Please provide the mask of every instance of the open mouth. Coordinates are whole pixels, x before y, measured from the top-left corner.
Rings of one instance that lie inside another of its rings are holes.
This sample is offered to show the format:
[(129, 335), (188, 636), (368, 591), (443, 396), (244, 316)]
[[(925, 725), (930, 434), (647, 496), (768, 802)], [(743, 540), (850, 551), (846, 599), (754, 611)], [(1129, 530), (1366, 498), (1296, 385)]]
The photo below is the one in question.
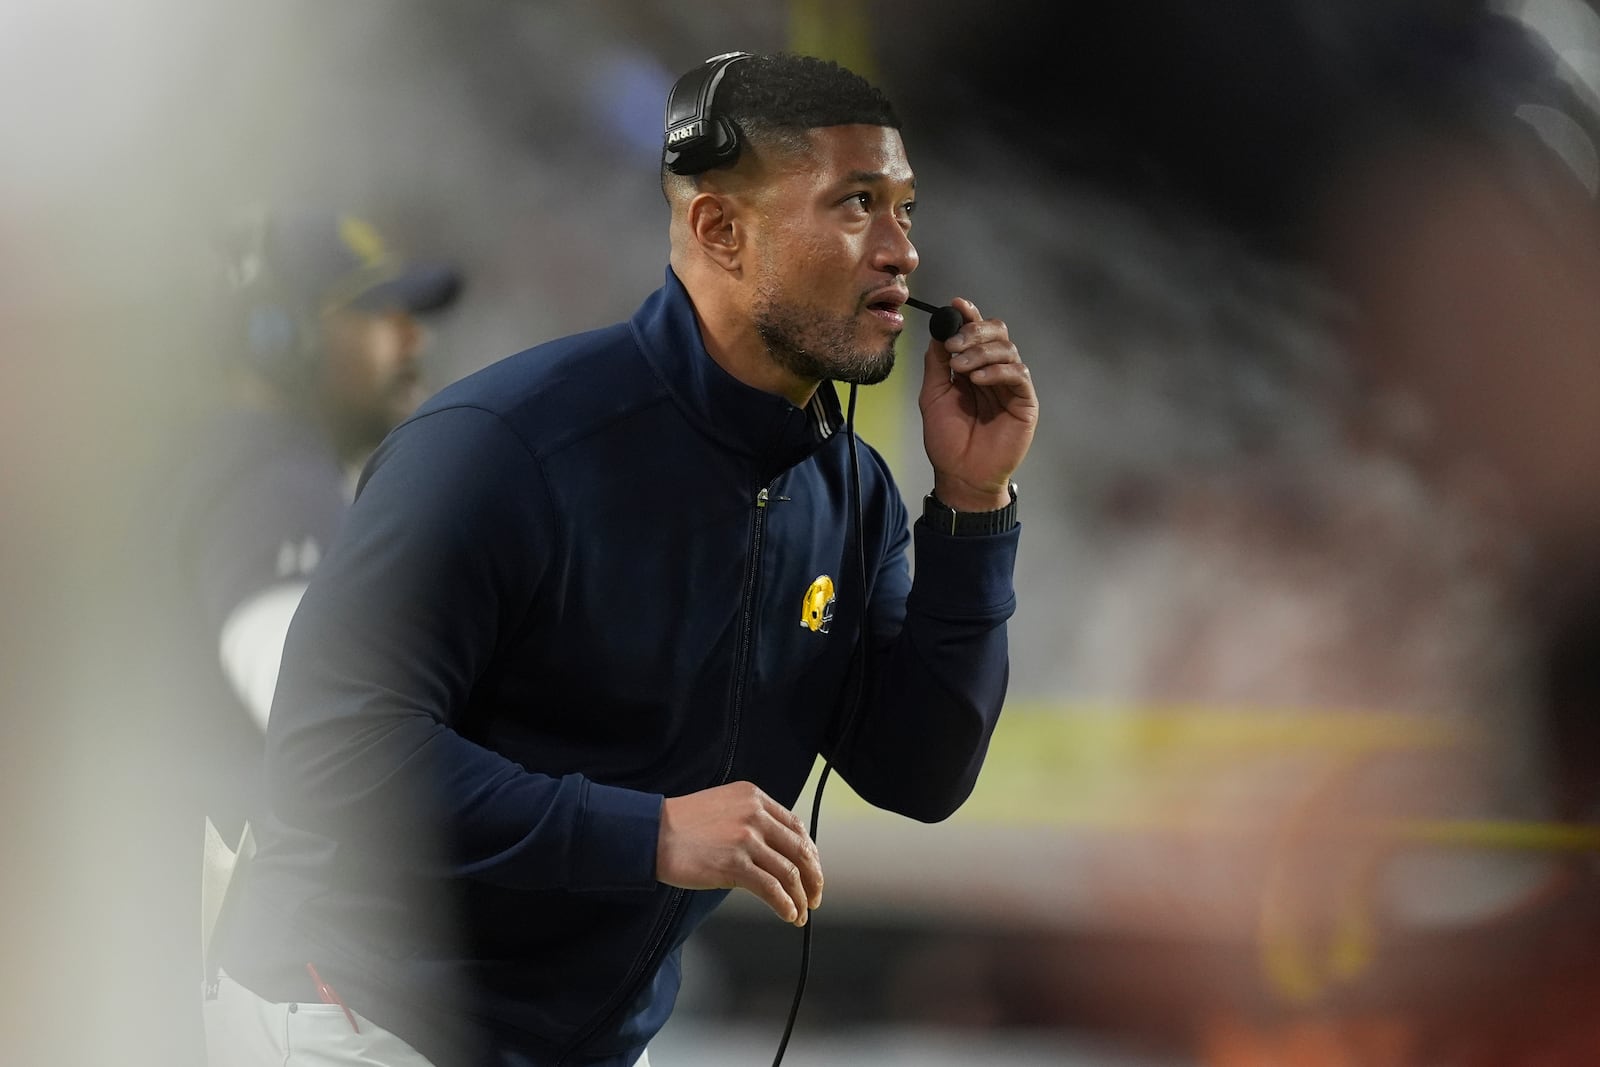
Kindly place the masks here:
[(898, 310), (902, 306), (898, 301), (890, 300), (873, 301), (866, 306), (868, 310), (894, 328), (902, 328), (905, 320)]

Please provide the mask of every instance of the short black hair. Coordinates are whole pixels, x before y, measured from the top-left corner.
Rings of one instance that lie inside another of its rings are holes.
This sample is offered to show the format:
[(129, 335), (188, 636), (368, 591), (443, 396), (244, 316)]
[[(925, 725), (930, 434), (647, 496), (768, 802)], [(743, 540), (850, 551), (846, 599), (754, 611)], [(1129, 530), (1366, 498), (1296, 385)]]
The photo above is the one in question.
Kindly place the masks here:
[(887, 97), (864, 78), (834, 62), (810, 56), (784, 53), (754, 56), (729, 66), (716, 95), (716, 110), (744, 128), (802, 131), (829, 126), (859, 124), (900, 128), (900, 121)]
[[(872, 125), (900, 129), (900, 120), (888, 98), (864, 78), (832, 61), (810, 56), (786, 53), (753, 56), (729, 65), (716, 92), (713, 110), (736, 125), (741, 142), (792, 148), (801, 147), (807, 130), (840, 125)], [(662, 181), (664, 190), (670, 173), (662, 166)]]

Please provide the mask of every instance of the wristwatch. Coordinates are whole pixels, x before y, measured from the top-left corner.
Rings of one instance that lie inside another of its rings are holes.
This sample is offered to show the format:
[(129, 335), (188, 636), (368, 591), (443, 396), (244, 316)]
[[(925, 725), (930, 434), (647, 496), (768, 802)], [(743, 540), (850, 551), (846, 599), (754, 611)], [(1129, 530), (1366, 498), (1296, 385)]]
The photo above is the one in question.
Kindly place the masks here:
[(932, 493), (925, 495), (923, 517), (933, 528), (947, 534), (957, 536), (973, 536), (1003, 533), (1013, 529), (1018, 523), (1017, 510), (1018, 488), (1014, 482), (1009, 485), (1010, 502), (1005, 506), (994, 510), (978, 512), (959, 512), (947, 506)]

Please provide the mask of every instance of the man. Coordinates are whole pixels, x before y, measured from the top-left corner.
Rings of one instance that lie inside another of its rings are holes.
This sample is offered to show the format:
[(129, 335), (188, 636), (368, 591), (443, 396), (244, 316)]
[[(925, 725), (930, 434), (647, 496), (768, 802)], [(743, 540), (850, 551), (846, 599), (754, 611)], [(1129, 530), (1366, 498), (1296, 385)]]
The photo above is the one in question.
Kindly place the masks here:
[(664, 172), (673, 247), (666, 282), (629, 321), (515, 355), (445, 390), (386, 440), (369, 465), (347, 527), (313, 582), (290, 634), (268, 739), (272, 809), (245, 889), (209, 1024), (215, 1063), (256, 1063), (313, 1050), (326, 1062), (633, 1066), (669, 1015), (679, 982), (678, 948), (731, 888), (746, 889), (797, 926), (823, 898), (819, 855), (791, 806), (819, 752), (870, 802), (927, 821), (948, 817), (971, 791), (1004, 697), (1016, 523), (1011, 476), (1027, 451), (1038, 413), (1033, 387), (1003, 324), (960, 300), (965, 326), (946, 343), (928, 345), (920, 404), (936, 484), (917, 534), (917, 582), (909, 580), (906, 508), (880, 456), (860, 448), (859, 501), (834, 381), (869, 384), (889, 374), (916, 252), (909, 239), (915, 183), (889, 102), (858, 76), (813, 58), (720, 58), (713, 111), (737, 137), (734, 150), (695, 173)]
[(419, 362), (424, 336), (416, 316), (452, 302), (460, 283), (452, 268), (405, 262), (359, 217), (277, 209), (240, 220), (227, 234), (228, 273), (239, 331), (226, 368), (228, 398), (187, 440), (176, 480), (175, 505), (164, 520), (166, 553), (178, 568), (167, 583), (180, 657), (179, 683), (194, 690), (180, 699), (199, 710), (202, 759), (210, 773), (202, 791), (207, 813), (231, 845), (258, 801), (263, 739), (285, 633), (310, 573), (326, 551), (348, 507), (352, 474), (388, 430), (408, 416), (423, 398)]

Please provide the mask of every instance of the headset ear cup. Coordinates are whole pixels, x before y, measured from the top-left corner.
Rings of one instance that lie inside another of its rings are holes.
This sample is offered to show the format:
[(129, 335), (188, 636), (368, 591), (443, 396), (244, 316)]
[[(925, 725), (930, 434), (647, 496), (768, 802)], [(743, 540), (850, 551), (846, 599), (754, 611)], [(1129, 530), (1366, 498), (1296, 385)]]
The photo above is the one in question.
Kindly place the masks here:
[(310, 382), (319, 357), (320, 341), (313, 324), (297, 311), (301, 303), (282, 287), (273, 249), (274, 214), (264, 208), (243, 210), (220, 231), (218, 244), (223, 260), (223, 277), (228, 287), (230, 315), (236, 336), (234, 356), (274, 385), (289, 391), (302, 391)]
[(705, 123), (706, 132), (682, 150), (675, 153), (667, 165), (674, 173), (688, 175), (698, 174), (717, 166), (732, 163), (739, 155), (740, 145), (737, 126), (723, 117), (714, 116)]
[(254, 305), (247, 310), (244, 323), (248, 361), (256, 371), (281, 388), (297, 390), (305, 386), (314, 364), (315, 342), (308, 334), (306, 326), (286, 308), (275, 304)]
[(683, 175), (698, 174), (713, 167), (731, 163), (737, 158), (740, 146), (738, 126), (714, 111), (716, 90), (730, 66), (751, 56), (743, 52), (734, 52), (712, 57), (699, 67), (682, 76), (669, 93), (665, 121), (663, 163), (669, 171)]
[(723, 116), (713, 116), (710, 124), (714, 132), (711, 142), (706, 148), (707, 159), (704, 165), (705, 169), (731, 162), (737, 159), (741, 147), (738, 126), (731, 120)]

